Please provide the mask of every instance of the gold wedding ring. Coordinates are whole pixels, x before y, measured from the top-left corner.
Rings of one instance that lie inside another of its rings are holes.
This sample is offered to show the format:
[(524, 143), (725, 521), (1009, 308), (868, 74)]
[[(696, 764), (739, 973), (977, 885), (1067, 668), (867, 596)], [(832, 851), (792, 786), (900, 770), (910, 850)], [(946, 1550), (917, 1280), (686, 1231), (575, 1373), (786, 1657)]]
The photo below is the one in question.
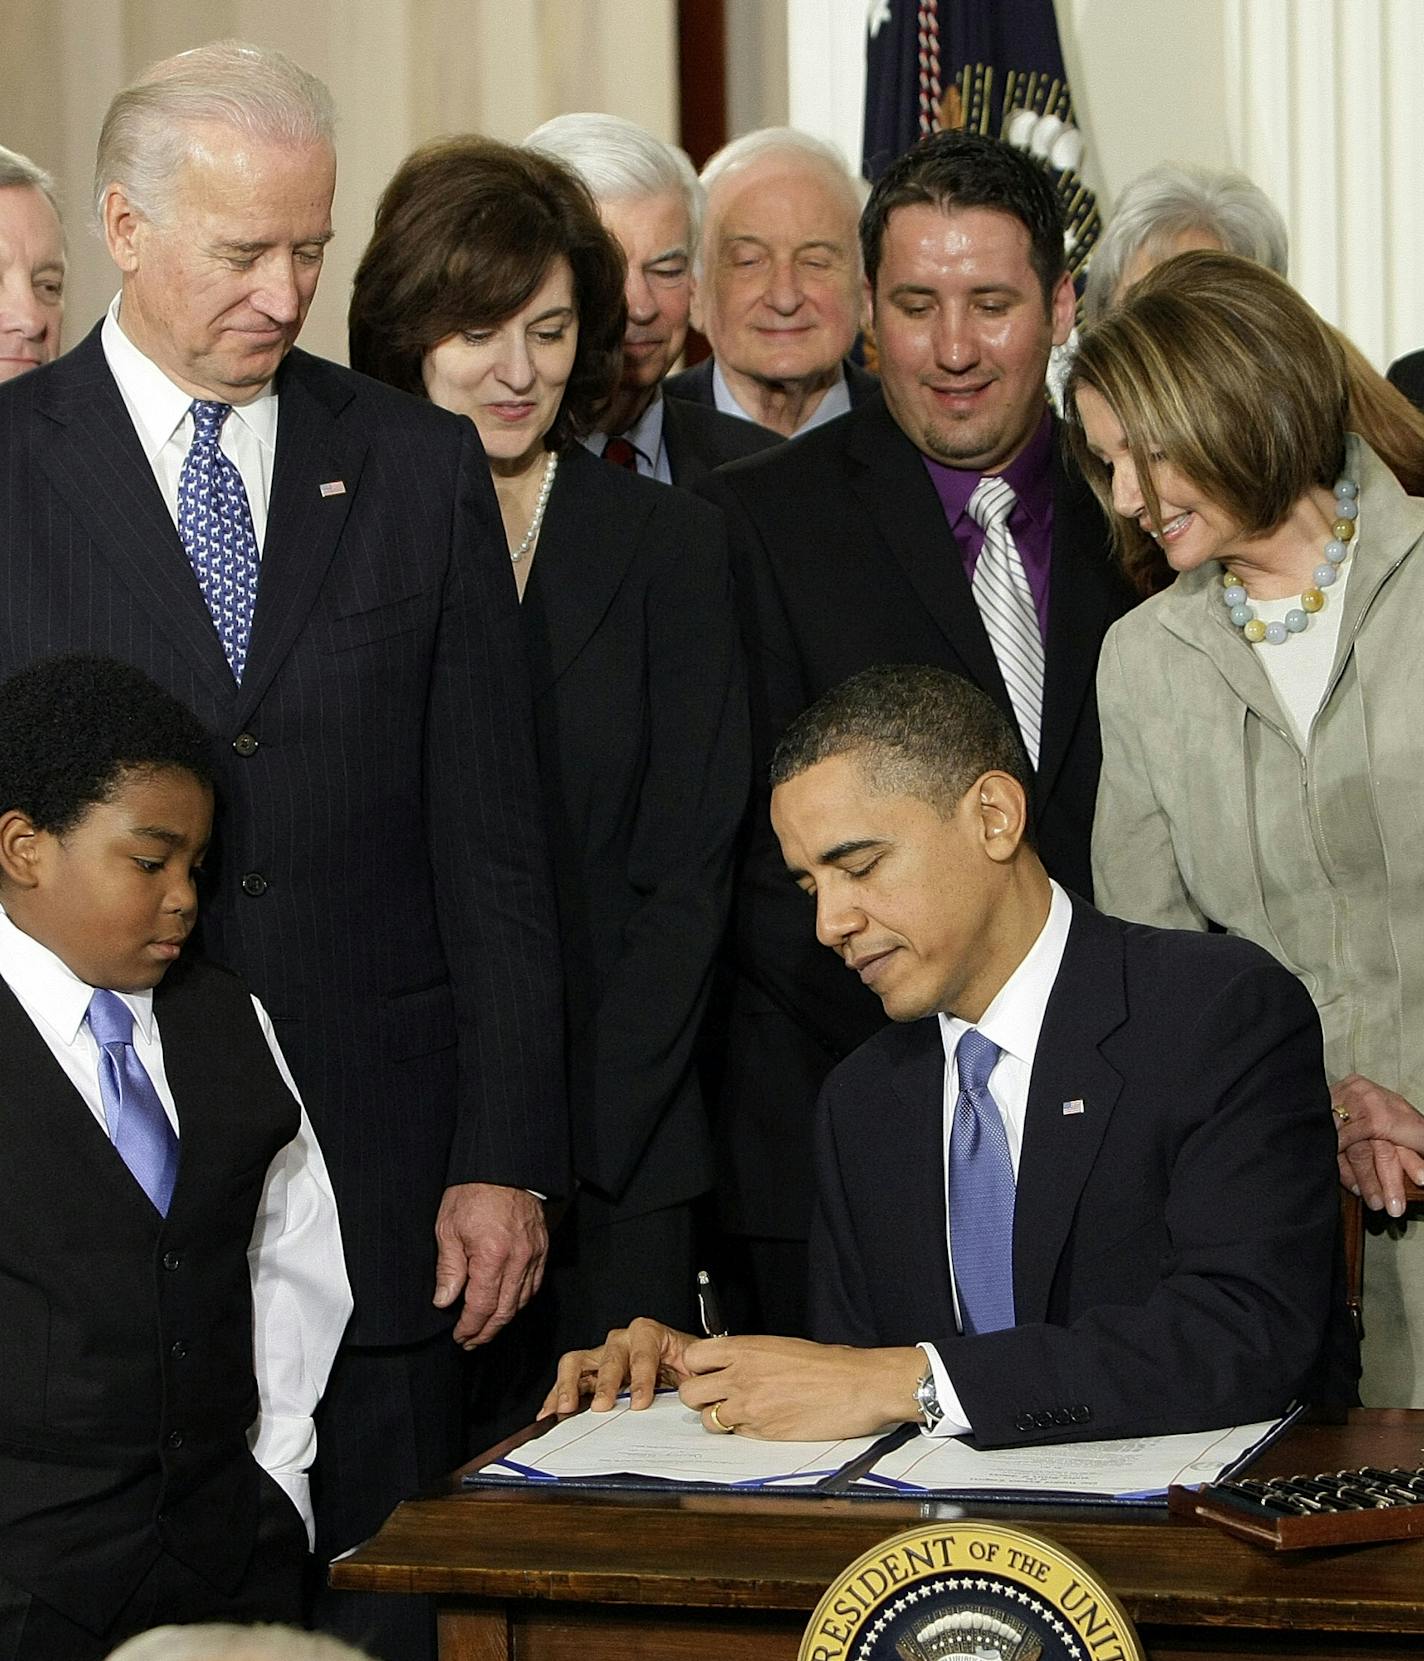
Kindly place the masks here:
[(735, 1426), (726, 1423), (720, 1418), (719, 1409), (722, 1403), (718, 1402), (710, 1406), (709, 1415), (710, 1419), (719, 1431), (725, 1434), (732, 1434), (735, 1430)]
[(1337, 1105), (1332, 1105), (1332, 1111), (1341, 1125), (1348, 1124), (1351, 1118), (1350, 1112), (1346, 1109)]

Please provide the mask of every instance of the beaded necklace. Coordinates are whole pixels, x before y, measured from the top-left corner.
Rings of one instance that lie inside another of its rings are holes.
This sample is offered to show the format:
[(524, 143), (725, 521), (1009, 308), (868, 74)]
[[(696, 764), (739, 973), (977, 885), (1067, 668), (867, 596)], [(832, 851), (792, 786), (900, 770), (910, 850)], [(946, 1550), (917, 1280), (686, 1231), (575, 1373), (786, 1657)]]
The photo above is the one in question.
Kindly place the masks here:
[(1312, 573), (1312, 584), (1302, 591), (1299, 606), (1291, 609), (1283, 621), (1277, 620), (1267, 623), (1258, 618), (1249, 602), (1246, 588), (1230, 570), (1222, 573), (1223, 597), (1231, 621), (1251, 644), (1280, 644), (1307, 628), (1311, 615), (1323, 609), (1325, 602), (1324, 590), (1336, 583), (1341, 567), (1350, 553), (1358, 516), (1358, 484), (1343, 476), (1333, 487), (1335, 515), (1330, 537), (1324, 545), (1322, 562)]

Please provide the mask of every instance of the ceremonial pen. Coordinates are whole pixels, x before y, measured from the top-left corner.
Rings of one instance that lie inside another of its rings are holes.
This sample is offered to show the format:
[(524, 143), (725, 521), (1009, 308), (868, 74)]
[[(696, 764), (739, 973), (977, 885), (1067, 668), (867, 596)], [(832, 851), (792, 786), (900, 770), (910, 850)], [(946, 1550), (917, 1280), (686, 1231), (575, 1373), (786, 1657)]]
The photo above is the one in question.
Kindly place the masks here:
[(701, 1322), (705, 1335), (710, 1338), (728, 1336), (728, 1328), (723, 1316), (716, 1287), (708, 1271), (698, 1269), (696, 1277), (696, 1292)]

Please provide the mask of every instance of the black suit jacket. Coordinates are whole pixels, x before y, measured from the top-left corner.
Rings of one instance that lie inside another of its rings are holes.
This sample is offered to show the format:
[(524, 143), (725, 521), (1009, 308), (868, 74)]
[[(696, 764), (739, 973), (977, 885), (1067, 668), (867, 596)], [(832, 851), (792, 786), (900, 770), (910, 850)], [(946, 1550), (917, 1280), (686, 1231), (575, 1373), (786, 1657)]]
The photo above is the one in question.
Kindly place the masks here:
[[(713, 381), (714, 358), (708, 357), (695, 365), (666, 378), (663, 384), (664, 394), (685, 401), (715, 408)], [(879, 379), (847, 357), (842, 363), (853, 408), (869, 400), (879, 391)], [(776, 434), (776, 442), (784, 442)]]
[(96, 650), (134, 662), (196, 711), (214, 736), (220, 774), (217, 826), (200, 927), (208, 955), (239, 968), (269, 1009), (331, 1166), (356, 1301), (351, 1339), (410, 1343), (449, 1320), (431, 1307), (434, 1214), (445, 1184), (476, 1179), (561, 1192), (567, 1160), (556, 927), (538, 793), (526, 664), (506, 546), (486, 464), (472, 423), (296, 350), (282, 364), (275, 467), (251, 647), (241, 688), (234, 684), (196, 580), (104, 357), (97, 329), (69, 355), (0, 389), (0, 523), (4, 524), (0, 673), (59, 650)]
[[(723, 1204), (729, 1227), (748, 1233), (802, 1237), (810, 1217), (810, 1125), (816, 1093), (829, 1068), (884, 1023), (880, 1002), (815, 940), (811, 908), (787, 877), (770, 825), (765, 784), (771, 753), (789, 721), (819, 696), (862, 668), (883, 663), (923, 663), (955, 671), (982, 687), (1013, 721), (1012, 708), (937, 493), (919, 454), (878, 398), (766, 455), (721, 470), (700, 489), (725, 511), (749, 665), (756, 781), (758, 785), (734, 907), (735, 963), (722, 1098)], [(1038, 848), (1050, 873), (1078, 892), (1091, 892), (1090, 835), (1101, 756), (1094, 676), (1103, 634), (1134, 600), (1110, 553), (1107, 525), (1085, 482), (1055, 454), (1053, 549), (1040, 762), (1032, 790)]]
[(824, 1341), (874, 1346), (935, 1342), (979, 1442), (992, 1445), (1177, 1432), (1273, 1417), (1294, 1400), (1353, 1402), (1358, 1368), (1339, 1266), (1335, 1152), (1318, 1016), (1298, 979), (1247, 941), (1128, 925), (1078, 903), (1035, 1053), (1017, 1184), (1012, 1254), (1017, 1326), (966, 1340), (956, 1330), (947, 1254), (943, 1151), (944, 1054), (937, 1017), (885, 1029), (829, 1076), (818, 1110), (810, 1291), (813, 1334)]
[(1424, 411), (1424, 351), (1417, 351), (1401, 357), (1389, 366), (1386, 377), (1418, 408)]
[(564, 947), (574, 1164), (587, 1198), (605, 1215), (629, 1216), (687, 1200), (711, 1186), (708, 1120), (692, 1059), (730, 899), (732, 852), (748, 794), (750, 769), (744, 666), (731, 599), (724, 529), (719, 515), (703, 501), (610, 466), (576, 444), (563, 451), (524, 599), (523, 622), (533, 680), (536, 727)]
[(754, 422), (726, 414), (708, 405), (666, 395), (663, 400), (663, 438), (674, 485), (691, 487), (720, 465), (755, 454), (780, 442), (779, 436)]

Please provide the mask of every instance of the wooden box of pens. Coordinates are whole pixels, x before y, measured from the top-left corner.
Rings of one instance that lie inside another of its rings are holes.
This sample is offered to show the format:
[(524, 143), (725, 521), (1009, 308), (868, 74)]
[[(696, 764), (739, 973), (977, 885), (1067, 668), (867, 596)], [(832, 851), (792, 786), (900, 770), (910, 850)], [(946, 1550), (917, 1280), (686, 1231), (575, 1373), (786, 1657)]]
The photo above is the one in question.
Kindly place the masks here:
[(1277, 1551), (1383, 1541), (1424, 1535), (1424, 1469), (1367, 1467), (1308, 1475), (1222, 1480), (1198, 1489), (1172, 1488), (1168, 1501), (1172, 1511), (1212, 1523), (1241, 1538)]

